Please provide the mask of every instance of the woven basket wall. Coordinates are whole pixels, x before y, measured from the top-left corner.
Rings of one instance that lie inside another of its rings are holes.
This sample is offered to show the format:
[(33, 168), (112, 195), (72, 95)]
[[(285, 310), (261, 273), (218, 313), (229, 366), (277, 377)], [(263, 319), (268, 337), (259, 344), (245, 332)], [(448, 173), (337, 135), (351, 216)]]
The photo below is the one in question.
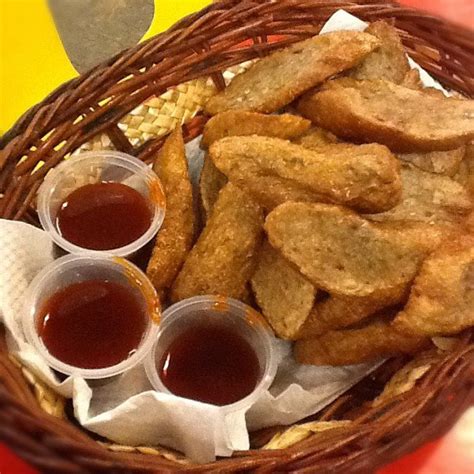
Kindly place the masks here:
[[(366, 21), (385, 19), (395, 23), (410, 55), (447, 87), (472, 97), (474, 93), (474, 44), (472, 32), (427, 14), (400, 6), (393, 2), (364, 1), (270, 0), (229, 0), (216, 3), (182, 20), (165, 33), (122, 53), (87, 73), (65, 84), (24, 115), (0, 141), (0, 218), (19, 219), (36, 224), (35, 194), (47, 171), (72, 154), (89, 149), (117, 149), (150, 161), (160, 147), (164, 136), (178, 124), (184, 124), (185, 139), (189, 140), (200, 134), (207, 119), (199, 112), (204, 102), (256, 59), (279, 47), (318, 33), (322, 25), (337, 9), (342, 8)], [(293, 470), (300, 472), (369, 472), (446, 431), (468, 404), (473, 403), (473, 374), (474, 340), (471, 332), (466, 332), (451, 352), (431, 357), (427, 366), (422, 359), (413, 363), (425, 367), (422, 376), (412, 389), (384, 404), (372, 403), (392, 374), (407, 361), (402, 359), (392, 360), (325, 410), (294, 429), (278, 427), (251, 434), (253, 449), (207, 465), (194, 465), (178, 454), (160, 447), (134, 447), (114, 445), (82, 431), (67, 415), (67, 404), (8, 354), (4, 342), (0, 346), (0, 438), (22, 457), (42, 471), (59, 473), (108, 472), (159, 472), (172, 471), (229, 472), (246, 471), (267, 472)], [(273, 436), (271, 447), (282, 449), (261, 449)], [(352, 420), (348, 423), (325, 423), (340, 419)]]

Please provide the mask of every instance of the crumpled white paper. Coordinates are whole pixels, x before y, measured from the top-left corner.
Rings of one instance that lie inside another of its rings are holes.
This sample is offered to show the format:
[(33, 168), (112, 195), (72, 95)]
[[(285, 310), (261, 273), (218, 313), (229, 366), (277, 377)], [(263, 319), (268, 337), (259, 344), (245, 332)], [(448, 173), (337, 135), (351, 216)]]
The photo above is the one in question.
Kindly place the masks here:
[[(120, 376), (104, 381), (89, 382), (79, 377), (70, 377), (61, 382), (36, 351), (25, 341), (21, 325), (22, 301), (28, 285), (37, 272), (54, 259), (52, 241), (45, 232), (23, 223), (0, 220), (0, 316), (8, 330), (9, 347), (25, 365), (50, 386), (64, 396), (73, 399), (75, 417), (84, 427), (115, 442), (130, 445), (164, 445), (181, 451), (196, 462), (206, 462), (214, 460), (216, 456), (230, 456), (234, 450), (249, 449), (248, 431), (270, 426), (291, 424), (321, 410), (377, 367), (381, 363), (339, 367), (317, 367), (298, 365), (292, 357), (290, 343), (275, 339), (275, 348), (280, 360), (278, 372), (270, 389), (246, 412), (226, 413), (220, 408), (158, 392), (152, 390), (142, 366), (138, 366)], [(328, 21), (322, 32), (344, 29), (363, 29), (367, 25), (345, 11), (339, 10)], [(186, 145), (191, 177), (196, 185), (204, 160), (198, 138)], [(442, 87), (422, 70), (422, 79), (426, 86)]]

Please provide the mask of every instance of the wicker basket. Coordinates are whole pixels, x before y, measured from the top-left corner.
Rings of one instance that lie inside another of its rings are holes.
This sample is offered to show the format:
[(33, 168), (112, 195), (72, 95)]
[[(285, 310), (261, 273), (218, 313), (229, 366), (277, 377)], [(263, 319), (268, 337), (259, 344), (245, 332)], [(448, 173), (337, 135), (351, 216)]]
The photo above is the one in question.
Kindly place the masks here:
[[(399, 28), (404, 44), (412, 57), (446, 86), (472, 97), (474, 93), (474, 44), (472, 32), (427, 14), (389, 2), (366, 1), (270, 0), (229, 0), (216, 3), (182, 20), (164, 33), (120, 54), (85, 74), (63, 85), (24, 115), (0, 141), (0, 216), (38, 223), (34, 204), (36, 192), (47, 171), (75, 151), (87, 148), (115, 148), (138, 156), (144, 160), (151, 159), (161, 145), (163, 136), (179, 123), (184, 123), (185, 136), (188, 140), (200, 134), (206, 118), (198, 113), (204, 101), (244, 66), (236, 66), (290, 43), (318, 33), (322, 25), (335, 10), (342, 8), (365, 20), (388, 19)], [(288, 438), (283, 449), (258, 449), (283, 428), (277, 427), (251, 434), (252, 449), (208, 465), (195, 465), (174, 453), (159, 447), (116, 446), (85, 433), (66, 416), (67, 404), (9, 356), (4, 343), (0, 344), (0, 438), (22, 457), (43, 472), (66, 473), (102, 472), (155, 472), (176, 471), (225, 472), (249, 471), (264, 472), (295, 470), (299, 472), (370, 472), (446, 431), (467, 405), (473, 402), (473, 372), (474, 338), (472, 332), (466, 332), (452, 350), (432, 357), (429, 367), (411, 390), (382, 404), (371, 403), (387, 381), (406, 361), (397, 359), (388, 362), (326, 409), (298, 428), (295, 445)], [(353, 420), (321, 433), (318, 422), (341, 419)]]

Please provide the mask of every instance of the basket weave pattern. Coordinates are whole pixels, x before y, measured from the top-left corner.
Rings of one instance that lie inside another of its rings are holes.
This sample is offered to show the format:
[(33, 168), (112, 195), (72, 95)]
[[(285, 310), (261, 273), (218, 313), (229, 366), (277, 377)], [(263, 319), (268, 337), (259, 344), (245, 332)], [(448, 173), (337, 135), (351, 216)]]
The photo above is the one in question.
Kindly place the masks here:
[[(163, 137), (178, 124), (184, 124), (184, 136), (188, 140), (200, 134), (207, 119), (198, 112), (206, 99), (248, 65), (242, 63), (259, 57), (274, 49), (317, 33), (331, 14), (341, 7), (367, 21), (386, 19), (396, 24), (410, 56), (447, 86), (469, 96), (474, 96), (474, 45), (471, 32), (424, 13), (400, 6), (393, 2), (364, 1), (270, 0), (229, 0), (216, 3), (182, 20), (165, 33), (118, 55), (87, 73), (65, 84), (25, 114), (0, 141), (0, 217), (37, 222), (34, 201), (37, 190), (48, 170), (70, 155), (88, 149), (114, 148), (150, 161), (161, 145)], [(63, 401), (8, 355), (5, 345), (0, 345), (0, 437), (29, 462), (46, 472), (161, 472), (169, 470), (211, 472), (297, 470), (301, 472), (367, 472), (413, 449), (426, 440), (437, 436), (450, 426), (464, 407), (473, 402), (473, 371), (474, 345), (471, 333), (466, 333), (454, 351), (438, 358), (416, 388), (386, 404), (372, 408), (369, 402), (375, 394), (352, 391), (313, 418), (317, 420), (352, 419), (349, 425), (315, 434), (284, 450), (253, 450), (235, 453), (234, 457), (206, 465), (193, 465), (170, 451), (161, 448), (116, 446), (93, 439), (65, 418)], [(274, 430), (252, 435), (254, 445), (259, 447)]]

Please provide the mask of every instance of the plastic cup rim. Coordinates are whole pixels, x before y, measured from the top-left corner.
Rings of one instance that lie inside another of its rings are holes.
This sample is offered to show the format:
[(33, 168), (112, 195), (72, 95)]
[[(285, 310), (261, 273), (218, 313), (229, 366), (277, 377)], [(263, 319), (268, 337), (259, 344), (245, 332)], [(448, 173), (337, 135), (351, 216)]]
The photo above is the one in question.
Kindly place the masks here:
[(103, 379), (118, 375), (138, 365), (147, 355), (155, 341), (159, 328), (151, 318), (147, 318), (148, 325), (136, 350), (131, 356), (112, 366), (94, 369), (83, 368), (65, 363), (51, 354), (36, 331), (36, 318), (39, 307), (34, 304), (38, 294), (48, 279), (57, 274), (61, 267), (65, 269), (73, 268), (80, 262), (91, 264), (104, 263), (132, 271), (139, 280), (155, 293), (152, 284), (139, 268), (129, 262), (123, 265), (118, 258), (102, 255), (66, 255), (52, 262), (45, 267), (34, 277), (27, 290), (25, 297), (22, 324), (27, 341), (44, 359), (50, 367), (68, 376), (79, 376), (85, 379)]
[(122, 152), (101, 150), (81, 153), (66, 160), (57, 165), (46, 176), (38, 191), (38, 216), (42, 227), (50, 236), (57, 245), (67, 252), (73, 254), (84, 254), (109, 255), (124, 257), (131, 255), (147, 244), (158, 232), (164, 220), (166, 209), (165, 200), (162, 206), (154, 205), (154, 212), (149, 228), (137, 239), (124, 246), (113, 249), (103, 250), (88, 249), (75, 244), (64, 238), (59, 231), (50, 212), (49, 203), (56, 184), (61, 179), (61, 173), (83, 161), (98, 158), (112, 157), (119, 161), (125, 168), (139, 176), (146, 184), (150, 180), (156, 182), (164, 195), (162, 183), (152, 169), (135, 157)]
[[(221, 406), (190, 399), (192, 402), (217, 408), (227, 413), (234, 412), (250, 407), (258, 398), (263, 392), (269, 388), (275, 377), (277, 369), (276, 358), (272, 344), (273, 332), (261, 315), (248, 305), (232, 298), (213, 295), (204, 295), (188, 298), (172, 305), (163, 312), (161, 324), (152, 347), (148, 353), (144, 363), (146, 374), (154, 390), (177, 397), (180, 397), (174, 394), (164, 385), (159, 376), (156, 366), (156, 349), (160, 337), (166, 329), (170, 321), (175, 321), (186, 316), (190, 310), (194, 309), (195, 306), (203, 304), (209, 304), (209, 309), (212, 309), (212, 305), (223, 302), (229, 305), (229, 308), (236, 312), (229, 311), (233, 316), (242, 318), (245, 313), (250, 310), (253, 318), (258, 319), (257, 324), (249, 324), (258, 334), (265, 346), (266, 362), (262, 376), (252, 392), (243, 398), (230, 404)], [(181, 314), (174, 314), (181, 311)], [(239, 315), (237, 311), (241, 312)]]

